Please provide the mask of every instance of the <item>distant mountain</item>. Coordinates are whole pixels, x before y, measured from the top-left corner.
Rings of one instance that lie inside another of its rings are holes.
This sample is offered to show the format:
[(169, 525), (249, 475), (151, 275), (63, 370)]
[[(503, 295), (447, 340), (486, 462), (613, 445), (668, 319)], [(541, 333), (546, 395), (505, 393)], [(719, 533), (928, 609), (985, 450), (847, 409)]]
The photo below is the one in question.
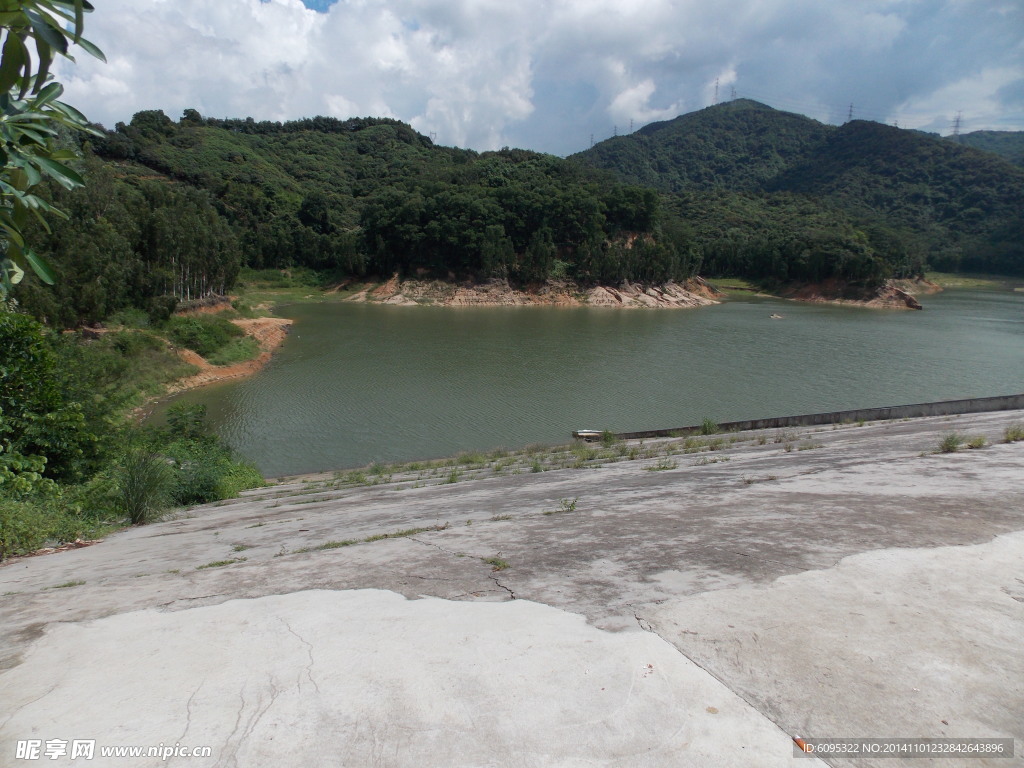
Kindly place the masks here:
[(822, 145), (779, 175), (767, 188), (824, 198), (864, 220), (880, 219), (921, 234), (939, 226), (961, 237), (989, 237), (1002, 226), (1021, 219), (1024, 208), (1024, 171), (991, 154), (874, 122), (853, 121), (833, 130)]
[(963, 145), (988, 152), (994, 153), (1019, 166), (1024, 166), (1024, 131), (976, 131), (955, 137), (951, 136), (949, 140), (955, 141)]
[[(817, 231), (828, 214), (794, 217), (793, 206), (840, 213), (875, 247), (898, 241), (900, 252), (920, 254), (909, 261), (925, 260), (935, 268), (1024, 273), (1024, 170), (995, 155), (923, 133), (857, 120), (836, 128), (748, 100), (737, 100), (649, 126), (631, 135), (607, 140), (571, 159), (686, 199), (681, 205), (695, 229), (706, 236), (731, 230), (737, 242), (754, 241), (757, 248), (774, 249), (800, 233), (801, 221)], [(694, 209), (693, 198), (713, 191), (712, 203)], [(1007, 138), (999, 145), (1006, 149), (1013, 143)], [(780, 192), (790, 195), (784, 200), (775, 199)], [(743, 199), (729, 199), (740, 192)]]
[(739, 99), (662, 122), (649, 124), (631, 135), (612, 138), (571, 157), (594, 167), (612, 171), (633, 183), (645, 184), (666, 192), (677, 192), (700, 189), (759, 190), (795, 162), (800, 161), (826, 140), (833, 128), (801, 115), (779, 111), (753, 100)]
[(992, 153), (925, 134), (858, 120), (836, 127), (748, 100), (736, 100), (646, 127), (566, 159), (518, 149), (483, 152), (438, 146), (406, 124), (387, 118), (314, 118), (284, 123), (209, 119), (190, 109), (176, 122), (160, 111), (144, 111), (83, 145), (88, 186), (74, 192), (53, 187), (49, 196), (72, 216), (29, 234), (60, 279), (54, 287), (28, 277), (17, 291), (22, 307), (59, 325), (93, 322), (134, 306), (160, 318), (177, 301), (228, 291), (242, 268), (285, 270), (308, 268), (341, 279), (360, 276), (427, 275), (453, 281), (504, 278), (523, 286), (555, 279), (584, 284), (656, 283), (690, 277), (736, 275), (768, 282), (841, 282), (862, 288), (877, 286), (887, 278), (915, 276), (926, 267), (1024, 274), (1024, 170)]

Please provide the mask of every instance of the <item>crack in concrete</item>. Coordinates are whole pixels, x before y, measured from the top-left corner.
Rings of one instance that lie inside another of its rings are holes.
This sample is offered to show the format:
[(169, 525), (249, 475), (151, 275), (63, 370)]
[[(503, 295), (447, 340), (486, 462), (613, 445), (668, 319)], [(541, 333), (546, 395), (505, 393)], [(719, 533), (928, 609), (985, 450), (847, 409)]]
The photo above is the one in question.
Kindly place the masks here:
[(27, 702), (10, 713), (0, 724), (0, 729), (7, 725), (10, 720), (22, 710), (48, 696), (56, 690), (60, 683), (56, 682), (52, 686), (39, 696)]
[[(767, 713), (758, 705), (740, 691), (731, 686), (726, 680), (685, 652), (658, 632), (649, 621), (634, 613), (635, 618), (640, 626), (655, 635), (684, 658), (719, 682), (723, 687), (745, 703), (751, 710), (760, 714), (763, 718), (777, 727), (787, 738), (792, 739), (792, 736), (781, 723)], [(816, 756), (824, 765), (834, 765), (820, 756)]]
[[(295, 637), (305, 646), (309, 662), (305, 669), (307, 678), (319, 694), (321, 692), (318, 684), (312, 674), (312, 669), (315, 663), (313, 652), (313, 645), (294, 630), (289, 623), (283, 619), (280, 619), (291, 634)], [(299, 683), (299, 689), (301, 693), (301, 683)]]
[(192, 715), (192, 704), (195, 697), (206, 682), (205, 676), (203, 680), (200, 684), (192, 693), (186, 703), (186, 724), (183, 731), (176, 741), (180, 742), (183, 741), (191, 727)]
[(409, 536), (408, 538), (413, 541), (422, 545), (433, 547), (453, 557), (458, 557), (459, 553), (448, 550), (435, 543), (420, 540), (414, 536)]
[(212, 595), (207, 595), (191, 597), (176, 598), (168, 602), (157, 604), (156, 608), (165, 608), (176, 603), (189, 601), (200, 600), (224, 596), (221, 594), (214, 594)]
[(514, 591), (500, 582), (497, 577), (492, 574), (490, 577), (493, 582), (500, 588), (504, 590), (509, 593), (511, 601), (517, 599)]

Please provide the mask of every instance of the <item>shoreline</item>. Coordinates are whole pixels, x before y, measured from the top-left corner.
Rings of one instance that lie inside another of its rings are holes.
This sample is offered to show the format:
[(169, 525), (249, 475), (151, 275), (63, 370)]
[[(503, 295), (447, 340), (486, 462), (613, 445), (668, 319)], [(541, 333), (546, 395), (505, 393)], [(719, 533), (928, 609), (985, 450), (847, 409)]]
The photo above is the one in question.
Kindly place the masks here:
[(653, 308), (658, 309), (691, 308), (719, 304), (724, 295), (700, 277), (694, 277), (682, 283), (669, 282), (648, 286), (626, 281), (618, 287), (596, 286), (588, 289), (568, 281), (551, 281), (538, 285), (521, 288), (513, 288), (507, 280), (495, 279), (480, 283), (461, 283), (439, 280), (401, 279), (396, 274), (384, 283), (368, 282), (342, 301), (357, 303), (376, 303), (397, 306), (528, 306), (603, 307), (627, 309)]
[(586, 288), (568, 281), (553, 281), (523, 288), (512, 287), (507, 280), (499, 279), (478, 283), (402, 278), (395, 275), (386, 281), (369, 281), (359, 284), (352, 294), (340, 300), (345, 302), (382, 304), (394, 306), (535, 306), (602, 307), (622, 309), (665, 309), (694, 308), (718, 304), (737, 291), (751, 292), (756, 295), (790, 301), (864, 307), (874, 309), (922, 309), (915, 295), (941, 292), (942, 287), (927, 280), (888, 280), (882, 286), (867, 291), (855, 289), (841, 281), (827, 280), (819, 283), (784, 286), (773, 293), (759, 288), (720, 288), (713, 282), (697, 276), (680, 283), (671, 282), (648, 286), (627, 281), (616, 287), (604, 285)]
[(268, 317), (231, 320), (249, 336), (256, 340), (260, 348), (260, 354), (253, 359), (225, 366), (217, 366), (210, 363), (204, 358), (190, 349), (176, 349), (179, 358), (186, 362), (199, 368), (199, 372), (169, 384), (166, 392), (160, 399), (204, 386), (254, 374), (268, 364), (277, 348), (283, 343), (294, 321), (288, 318)]

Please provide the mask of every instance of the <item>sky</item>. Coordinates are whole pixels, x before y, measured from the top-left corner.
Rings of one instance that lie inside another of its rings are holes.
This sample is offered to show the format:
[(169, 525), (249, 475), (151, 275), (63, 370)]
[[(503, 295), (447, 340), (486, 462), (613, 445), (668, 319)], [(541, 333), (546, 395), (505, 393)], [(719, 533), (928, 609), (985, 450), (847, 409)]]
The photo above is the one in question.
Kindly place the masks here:
[(595, 142), (733, 98), (748, 98), (836, 125), (854, 117), (947, 134), (975, 130), (1024, 130), (1024, 0), (92, 0), (96, 10), (86, 18), (86, 36), (106, 52), (106, 65), (82, 53), (55, 69), (69, 103), (108, 128), (142, 110), (160, 109), (176, 120), (189, 107), (209, 117), (247, 117), (281, 121), (319, 115), (393, 117), (408, 123), (440, 144), (485, 151), (511, 145), (566, 156)]

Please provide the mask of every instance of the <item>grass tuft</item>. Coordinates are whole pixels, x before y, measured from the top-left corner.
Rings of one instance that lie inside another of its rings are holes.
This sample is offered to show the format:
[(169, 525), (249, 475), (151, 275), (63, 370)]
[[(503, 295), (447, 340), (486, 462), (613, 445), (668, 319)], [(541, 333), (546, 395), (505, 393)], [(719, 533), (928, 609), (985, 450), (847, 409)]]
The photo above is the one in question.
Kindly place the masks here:
[(1003, 437), (1005, 442), (1010, 443), (1024, 440), (1024, 423), (1019, 422), (1015, 422), (1006, 427)]
[(964, 437), (956, 432), (951, 432), (944, 435), (939, 443), (938, 452), (945, 453), (957, 452), (964, 442)]
[(215, 561), (202, 565), (196, 567), (197, 570), (221, 567), (245, 561), (248, 559), (242, 556), (241, 558), (237, 558)]

